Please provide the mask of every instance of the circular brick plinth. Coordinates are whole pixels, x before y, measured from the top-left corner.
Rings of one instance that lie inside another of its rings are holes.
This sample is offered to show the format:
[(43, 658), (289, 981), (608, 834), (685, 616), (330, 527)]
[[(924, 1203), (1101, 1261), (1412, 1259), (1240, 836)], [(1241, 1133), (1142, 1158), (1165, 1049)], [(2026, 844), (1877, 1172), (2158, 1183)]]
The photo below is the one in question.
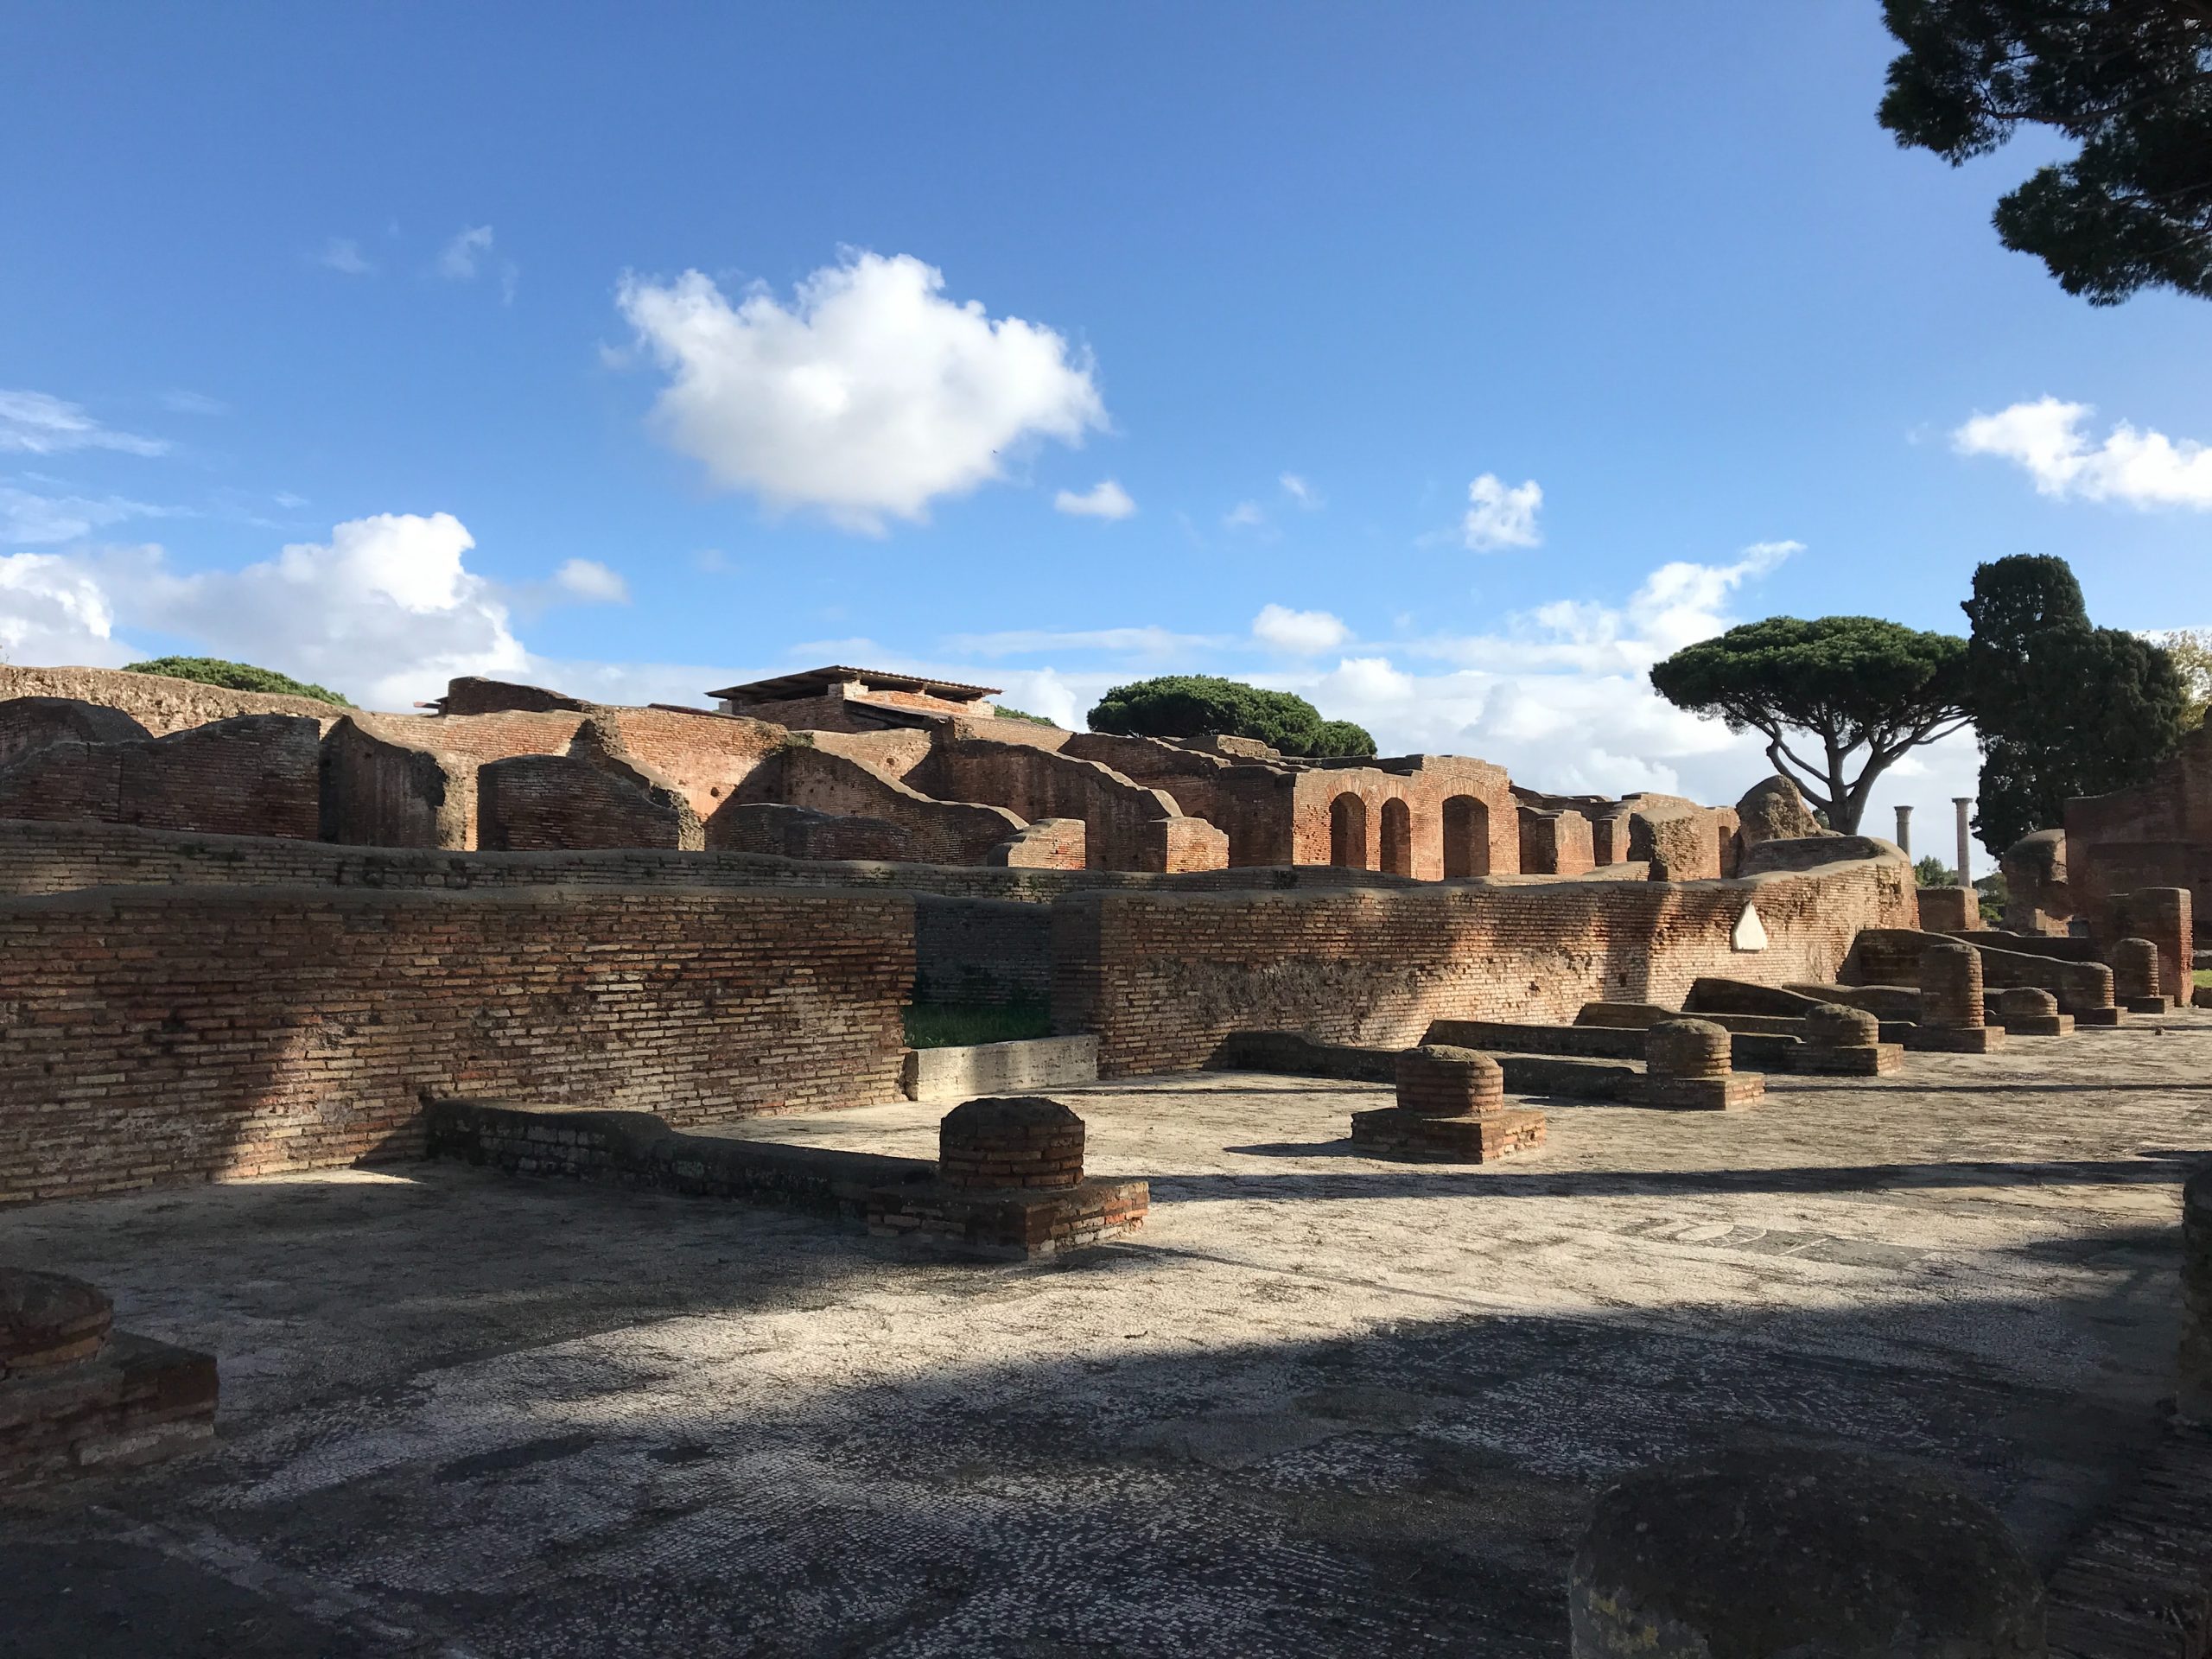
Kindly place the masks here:
[(2133, 1001), (2161, 995), (2158, 948), (2152, 941), (2130, 937), (2116, 943), (2110, 952), (2115, 998), (2123, 1007)]
[(969, 1101), (945, 1116), (940, 1125), (939, 1178), (949, 1185), (972, 1188), (1055, 1189), (1077, 1186), (1084, 1177), (1084, 1125), (1083, 1120), (1061, 1103), (1046, 1097), (993, 1097)]
[(1395, 1077), (1397, 1106), (1415, 1116), (1449, 1117), (1486, 1115), (1503, 1109), (1503, 1072), (1497, 1061), (1478, 1051), (1434, 1044), (1402, 1051), (1397, 1058)]
[(1731, 1035), (1724, 1027), (1707, 1021), (1687, 1019), (1665, 1021), (1654, 1025), (1648, 1030), (1645, 1052), (1648, 1075), (1654, 1079), (1707, 1079), (1729, 1077), (1732, 1071)]
[(1998, 994), (1997, 1005), (2000, 1018), (2006, 1022), (2056, 1018), (2059, 1011), (2057, 1001), (2053, 993), (2036, 988), (2020, 987), (2005, 989)]
[(1931, 945), (1922, 957), (1920, 982), (1921, 1024), (1942, 1029), (1976, 1029), (1984, 1027), (1986, 1016), (1980, 952), (1971, 946), (1953, 943)]
[(30, 1270), (0, 1269), (0, 1379), (92, 1358), (105, 1344), (111, 1325), (112, 1307), (109, 1296), (90, 1283), (60, 1274)]
[(1571, 1651), (1575, 1659), (1753, 1659), (1754, 1656), (1821, 1656), (1822, 1659), (2039, 1659), (2047, 1651), (2042, 1579), (1994, 1511), (1944, 1481), (1853, 1453), (1798, 1446), (1770, 1450), (1740, 1449), (1634, 1472), (1600, 1494), (1569, 1574)]
[(1866, 1048), (1878, 1044), (1881, 1025), (1877, 1016), (1866, 1010), (1841, 1004), (1824, 1003), (1807, 1014), (1804, 1022), (1803, 1039), (1811, 1046), (1825, 1048)]

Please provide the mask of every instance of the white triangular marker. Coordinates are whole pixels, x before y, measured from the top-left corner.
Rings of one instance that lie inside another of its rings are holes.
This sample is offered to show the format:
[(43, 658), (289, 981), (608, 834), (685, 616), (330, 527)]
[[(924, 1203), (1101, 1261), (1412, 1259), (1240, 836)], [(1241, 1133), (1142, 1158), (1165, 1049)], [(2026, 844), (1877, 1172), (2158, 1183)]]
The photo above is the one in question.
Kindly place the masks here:
[(1732, 934), (1732, 948), (1738, 951), (1754, 952), (1764, 950), (1769, 943), (1768, 936), (1754, 904), (1747, 903)]

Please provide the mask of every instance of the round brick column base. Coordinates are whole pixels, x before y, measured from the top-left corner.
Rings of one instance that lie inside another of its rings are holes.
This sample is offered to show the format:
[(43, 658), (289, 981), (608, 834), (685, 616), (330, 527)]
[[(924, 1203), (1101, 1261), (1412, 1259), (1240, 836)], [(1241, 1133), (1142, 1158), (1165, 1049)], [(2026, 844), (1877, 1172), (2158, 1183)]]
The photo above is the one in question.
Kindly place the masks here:
[(1082, 1119), (1063, 1103), (1045, 1096), (987, 1097), (967, 1102), (945, 1116), (940, 1123), (939, 1179), (948, 1185), (968, 1188), (1044, 1190), (1074, 1187), (1083, 1181), (1085, 1128)]

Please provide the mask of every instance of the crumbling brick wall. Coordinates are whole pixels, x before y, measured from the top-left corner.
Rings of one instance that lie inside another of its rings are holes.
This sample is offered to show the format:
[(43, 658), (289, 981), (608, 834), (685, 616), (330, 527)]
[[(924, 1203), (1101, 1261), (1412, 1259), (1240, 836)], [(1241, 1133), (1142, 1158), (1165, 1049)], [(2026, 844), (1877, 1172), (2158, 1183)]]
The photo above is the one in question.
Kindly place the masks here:
[[(1409, 1046), (1439, 1017), (1570, 1020), (1584, 1002), (1600, 999), (1680, 1004), (1696, 976), (1719, 975), (1771, 983), (1832, 979), (1861, 927), (1909, 925), (1914, 910), (1910, 865), (1888, 856), (1792, 874), (1688, 887), (1653, 882), (1596, 882), (1359, 890), (1338, 893), (1203, 895), (1101, 892), (1071, 894), (1052, 905), (1055, 1029), (1098, 1034), (1102, 1071), (1113, 1075), (1200, 1066), (1232, 1029), (1281, 1029), (1334, 1042)], [(1761, 952), (1737, 952), (1730, 938), (1748, 902), (1755, 902), (1770, 942)]]
[(1518, 809), (1521, 849), (1520, 868), (1522, 874), (1579, 874), (1595, 868), (1591, 820), (1577, 810), (1539, 810), (1524, 804)]
[(754, 772), (774, 760), (791, 740), (787, 729), (759, 720), (669, 707), (612, 708), (595, 709), (594, 718), (613, 736), (633, 762), (653, 772), (683, 793), (702, 820), (710, 819), (724, 801), (735, 798)]
[(388, 741), (350, 718), (339, 721), (324, 737), (321, 756), (320, 838), (327, 842), (363, 846), (463, 849), (473, 845), (476, 816), (476, 766), (474, 761)]
[(1229, 863), (1227, 836), (1215, 826), (1188, 817), (1174, 798), (1100, 764), (1037, 745), (995, 741), (954, 733), (939, 737), (931, 772), (944, 795), (1003, 806), (1025, 822), (1055, 817), (1080, 819), (1084, 824), (1086, 859), (1094, 868), (1165, 871), (1224, 868)]
[(896, 1099), (903, 1044), (899, 1012), (915, 969), (912, 903), (899, 893), (550, 890), (473, 893), (143, 887), (0, 901), (0, 1203), (325, 1166), (419, 1153), (424, 1096), (496, 1096), (652, 1111), (684, 1128), (760, 1113), (869, 1103)]
[(2200, 925), (2212, 914), (2212, 727), (2192, 731), (2158, 767), (2151, 781), (2137, 788), (2070, 800), (2065, 809), (2063, 868), (2074, 916), (2085, 918), (2093, 936), (2107, 946), (2119, 938), (2111, 908), (2115, 895), (2145, 887), (2181, 887), (2190, 891)]
[(23, 753), (0, 771), (0, 817), (134, 823), (153, 828), (313, 840), (320, 831), (319, 722), (288, 715), (239, 715), (160, 736), (100, 743), (66, 738)]
[(704, 847), (703, 825), (683, 793), (660, 775), (630, 759), (607, 728), (595, 719), (587, 721), (565, 755), (518, 756), (483, 766), (478, 774), (478, 839), (486, 849), (517, 851), (626, 847), (699, 850)]
[(515, 712), (537, 713), (556, 712), (589, 714), (593, 707), (586, 701), (542, 687), (467, 675), (451, 679), (442, 702), (442, 715), (449, 717)]
[(758, 772), (748, 785), (748, 798), (779, 800), (824, 812), (881, 818), (899, 825), (911, 835), (915, 857), (925, 862), (980, 864), (1022, 827), (1022, 819), (1001, 806), (931, 797), (880, 773), (865, 762), (800, 741), (783, 749), (775, 766)]
[(238, 691), (168, 677), (85, 667), (19, 667), (0, 663), (0, 698), (37, 696), (78, 700), (124, 712), (156, 737), (244, 715), (286, 715), (310, 718), (325, 726), (348, 711), (312, 698)]
[(912, 861), (916, 856), (913, 836), (904, 827), (883, 818), (833, 814), (785, 804), (729, 801), (721, 805), (704, 824), (704, 846), (708, 850), (754, 853), (793, 859)]
[(27, 696), (0, 701), (0, 766), (5, 766), (24, 755), (65, 740), (86, 745), (141, 740), (149, 735), (145, 728), (125, 712), (77, 699)]

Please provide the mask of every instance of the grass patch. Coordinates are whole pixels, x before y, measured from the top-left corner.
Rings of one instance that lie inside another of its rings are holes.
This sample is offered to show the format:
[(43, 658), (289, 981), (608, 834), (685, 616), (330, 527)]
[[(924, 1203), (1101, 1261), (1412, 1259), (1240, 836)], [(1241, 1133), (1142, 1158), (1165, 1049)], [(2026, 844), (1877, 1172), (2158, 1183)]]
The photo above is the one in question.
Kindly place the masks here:
[(2199, 969), (2193, 970), (2193, 986), (2200, 988), (2212, 988), (2212, 969)]
[(1041, 1001), (1000, 1006), (922, 1003), (907, 1007), (904, 1018), (906, 1042), (914, 1049), (960, 1046), (1046, 1037), (1052, 1034), (1049, 1005)]

